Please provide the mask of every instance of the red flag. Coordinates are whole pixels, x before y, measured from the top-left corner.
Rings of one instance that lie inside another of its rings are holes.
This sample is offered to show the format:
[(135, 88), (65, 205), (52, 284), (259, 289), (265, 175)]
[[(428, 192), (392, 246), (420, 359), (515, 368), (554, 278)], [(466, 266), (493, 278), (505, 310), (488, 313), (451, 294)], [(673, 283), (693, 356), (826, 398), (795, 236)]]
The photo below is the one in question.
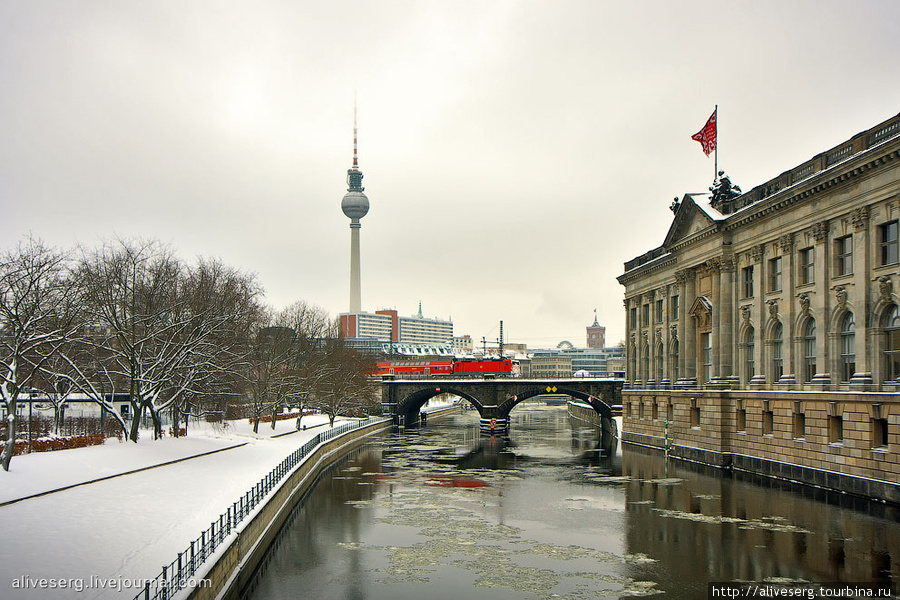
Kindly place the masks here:
[(716, 108), (702, 129), (690, 138), (697, 141), (701, 144), (704, 153), (708, 156), (716, 147), (717, 129), (716, 122)]

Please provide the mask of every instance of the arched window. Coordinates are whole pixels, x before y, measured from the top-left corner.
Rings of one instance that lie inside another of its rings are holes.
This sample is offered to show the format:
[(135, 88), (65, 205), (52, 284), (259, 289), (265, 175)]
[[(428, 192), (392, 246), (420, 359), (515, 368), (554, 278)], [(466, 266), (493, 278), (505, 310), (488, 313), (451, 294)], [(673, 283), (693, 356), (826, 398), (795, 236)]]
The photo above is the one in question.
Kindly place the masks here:
[(849, 382), (855, 371), (855, 324), (853, 312), (847, 312), (841, 321), (840, 334), (841, 382)]
[(809, 317), (806, 322), (803, 331), (802, 339), (804, 363), (804, 372), (803, 374), (805, 382), (811, 382), (816, 372), (816, 323), (814, 318)]
[(783, 327), (780, 322), (775, 324), (772, 330), (772, 370), (773, 382), (779, 381), (783, 375)]
[(642, 366), (640, 376), (641, 379), (646, 383), (650, 376), (650, 359), (649, 361), (650, 356), (649, 347), (645, 344), (641, 348), (642, 352), (641, 361)]
[(655, 367), (656, 377), (657, 384), (662, 381), (664, 372), (663, 370), (664, 350), (663, 344), (661, 342), (656, 345)]
[(702, 380), (703, 383), (710, 382), (712, 375), (712, 338), (711, 333), (705, 332), (700, 334), (701, 344)]
[(670, 357), (671, 364), (672, 381), (674, 382), (678, 381), (680, 375), (679, 368), (679, 342), (676, 340), (672, 342), (672, 349)]
[(885, 337), (884, 344), (884, 377), (885, 381), (896, 381), (900, 376), (900, 311), (898, 311), (898, 306), (895, 304), (886, 312), (882, 323)]
[(755, 331), (751, 326), (746, 333), (745, 342), (745, 350), (744, 361), (746, 369), (746, 376), (748, 381), (755, 376), (755, 360), (754, 356), (755, 352)]
[(639, 379), (639, 375), (637, 371), (637, 347), (632, 343), (629, 347), (630, 352), (628, 358), (628, 370), (627, 375), (630, 381), (634, 381)]

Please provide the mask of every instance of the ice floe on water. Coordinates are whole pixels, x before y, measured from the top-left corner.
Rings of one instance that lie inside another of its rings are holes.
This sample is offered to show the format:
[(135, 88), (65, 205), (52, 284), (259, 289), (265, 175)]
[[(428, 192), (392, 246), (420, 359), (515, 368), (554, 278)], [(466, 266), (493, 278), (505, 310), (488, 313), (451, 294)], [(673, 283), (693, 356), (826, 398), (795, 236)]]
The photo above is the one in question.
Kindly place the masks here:
[(790, 523), (786, 518), (769, 516), (758, 519), (745, 519), (721, 515), (710, 515), (658, 508), (652, 509), (664, 517), (681, 519), (714, 524), (736, 524), (740, 529), (751, 530), (766, 530), (793, 533), (811, 533), (808, 529)]
[[(387, 585), (430, 584), (433, 577), (439, 580), (438, 570), (461, 569), (471, 574), (475, 588), (502, 588), (531, 597), (573, 600), (651, 595), (660, 593), (653, 582), (633, 580), (623, 574), (622, 566), (656, 562), (644, 554), (619, 554), (576, 545), (561, 545), (528, 539), (521, 528), (494, 522), (458, 503), (458, 494), (469, 490), (422, 486), (418, 489), (394, 490), (389, 497), (377, 497), (372, 500), (346, 502), (357, 507), (374, 506), (380, 515), (374, 520), (381, 525), (413, 527), (426, 539), (405, 546), (338, 543), (339, 547), (352, 551), (369, 551), (379, 558), (372, 561), (382, 566), (371, 570), (378, 583)], [(518, 474), (514, 471), (504, 473), (468, 471), (468, 476), (494, 480)], [(416, 473), (402, 479), (421, 485), (433, 480), (424, 473)], [(592, 498), (571, 496), (564, 501), (570, 504), (591, 503)]]

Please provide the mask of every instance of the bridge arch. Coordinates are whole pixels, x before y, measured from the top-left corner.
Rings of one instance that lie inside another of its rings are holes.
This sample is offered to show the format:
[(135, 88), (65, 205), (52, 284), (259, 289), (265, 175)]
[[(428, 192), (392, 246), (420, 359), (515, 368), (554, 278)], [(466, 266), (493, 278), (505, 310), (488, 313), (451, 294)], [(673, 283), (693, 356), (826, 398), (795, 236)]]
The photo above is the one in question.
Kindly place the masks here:
[(501, 434), (507, 432), (509, 411), (523, 400), (539, 395), (551, 393), (561, 393), (586, 402), (598, 413), (604, 436), (618, 434), (613, 416), (620, 414), (623, 379), (591, 379), (531, 380), (508, 378), (437, 380), (398, 380), (386, 377), (382, 381), (382, 400), (384, 414), (393, 414), (399, 423), (412, 424), (417, 422), (419, 409), (431, 398), (443, 393), (456, 395), (469, 401), (478, 411), (481, 418), (481, 427), (484, 432)]
[[(564, 394), (587, 403), (598, 413), (601, 432), (601, 448), (612, 448), (619, 436), (618, 427), (613, 417), (616, 413), (611, 405), (605, 398), (608, 394), (594, 390), (590, 392), (563, 385), (555, 387), (554, 394)], [(537, 388), (520, 391), (521, 392), (508, 398), (496, 408), (496, 419), (508, 425), (510, 412), (518, 404), (530, 398), (546, 394), (546, 388)]]
[[(614, 415), (614, 411), (611, 405), (602, 398), (603, 394), (599, 394), (600, 398), (595, 394), (575, 389), (571, 389), (564, 387), (555, 386), (554, 394), (564, 394), (585, 402), (591, 406), (597, 412), (601, 419), (612, 419)], [(509, 397), (502, 403), (497, 406), (497, 416), (501, 416), (507, 419), (510, 412), (516, 405), (527, 399), (538, 396), (547, 394), (546, 388), (536, 388), (529, 390), (525, 390)]]
[(406, 425), (412, 425), (418, 422), (420, 409), (432, 398), (445, 394), (451, 394), (462, 398), (470, 402), (478, 411), (482, 416), (484, 413), (484, 407), (480, 400), (474, 396), (461, 390), (448, 386), (439, 385), (412, 391), (397, 402), (395, 413), (402, 421)]

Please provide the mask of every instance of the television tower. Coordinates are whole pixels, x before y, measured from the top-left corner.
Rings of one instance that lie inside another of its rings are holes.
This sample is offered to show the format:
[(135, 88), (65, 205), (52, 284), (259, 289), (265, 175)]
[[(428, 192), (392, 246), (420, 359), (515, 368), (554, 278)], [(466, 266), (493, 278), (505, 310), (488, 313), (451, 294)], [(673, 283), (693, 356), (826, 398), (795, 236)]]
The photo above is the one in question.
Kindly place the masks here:
[(341, 202), (342, 211), (351, 221), (350, 225), (351, 237), (350, 268), (350, 290), (349, 313), (361, 313), (360, 257), (360, 219), (368, 213), (369, 207), (369, 201), (362, 185), (363, 174), (358, 167), (357, 144), (357, 128), (356, 107), (354, 102), (353, 154), (352, 165), (347, 172), (348, 189)]

